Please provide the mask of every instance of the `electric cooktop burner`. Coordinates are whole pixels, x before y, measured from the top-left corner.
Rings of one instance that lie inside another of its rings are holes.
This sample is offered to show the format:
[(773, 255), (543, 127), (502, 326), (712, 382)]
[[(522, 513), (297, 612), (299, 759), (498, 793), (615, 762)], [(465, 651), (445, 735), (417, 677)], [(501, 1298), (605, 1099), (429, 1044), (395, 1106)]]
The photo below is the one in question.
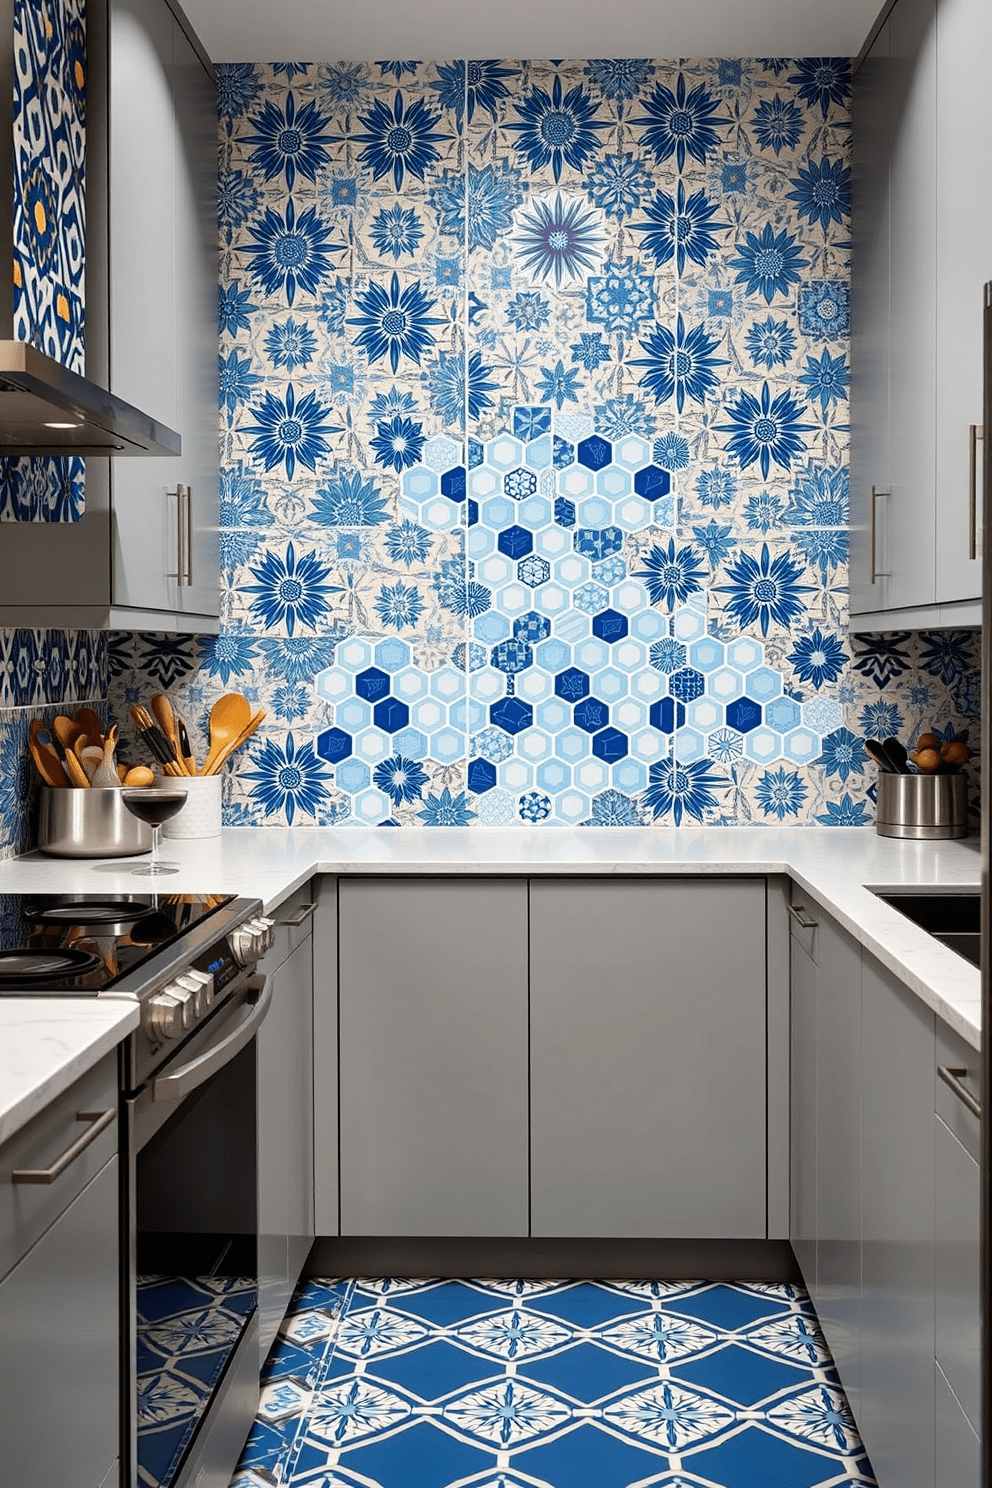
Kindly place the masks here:
[(121, 897), (0, 895), (0, 997), (31, 996), (93, 997), (104, 991), (145, 960), (174, 941), (234, 897), (226, 896), (153, 894)]

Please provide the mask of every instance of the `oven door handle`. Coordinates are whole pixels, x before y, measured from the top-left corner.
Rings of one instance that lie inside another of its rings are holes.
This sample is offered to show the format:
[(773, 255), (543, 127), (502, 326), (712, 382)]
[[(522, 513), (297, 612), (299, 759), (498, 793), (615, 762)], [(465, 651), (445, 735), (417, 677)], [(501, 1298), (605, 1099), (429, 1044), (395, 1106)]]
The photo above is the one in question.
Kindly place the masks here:
[(270, 1009), (273, 996), (273, 988), (270, 978), (260, 975), (250, 979), (246, 984), (247, 991), (253, 1002), (246, 1014), (226, 1037), (197, 1057), (168, 1074), (158, 1076), (152, 1083), (152, 1102), (179, 1102), (208, 1080), (252, 1041)]

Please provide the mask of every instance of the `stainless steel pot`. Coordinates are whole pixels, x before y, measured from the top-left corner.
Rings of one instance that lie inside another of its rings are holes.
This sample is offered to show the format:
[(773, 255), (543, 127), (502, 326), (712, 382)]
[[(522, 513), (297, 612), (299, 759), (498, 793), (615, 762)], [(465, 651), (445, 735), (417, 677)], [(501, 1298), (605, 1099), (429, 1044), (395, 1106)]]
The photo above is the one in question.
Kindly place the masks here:
[(133, 855), (151, 851), (151, 828), (131, 815), (124, 806), (121, 790), (109, 788), (55, 788), (43, 786), (40, 792), (38, 848), (46, 854), (69, 857), (105, 857)]
[(967, 780), (965, 774), (894, 774), (880, 773), (878, 777), (877, 802), (877, 832), (881, 835), (900, 838), (931, 839), (964, 837), (969, 834)]

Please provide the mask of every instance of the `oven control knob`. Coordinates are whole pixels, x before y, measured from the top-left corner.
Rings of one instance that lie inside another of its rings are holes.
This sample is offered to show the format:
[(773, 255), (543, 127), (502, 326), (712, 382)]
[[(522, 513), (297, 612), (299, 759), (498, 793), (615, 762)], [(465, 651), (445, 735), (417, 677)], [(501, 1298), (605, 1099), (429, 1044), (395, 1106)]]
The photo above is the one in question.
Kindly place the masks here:
[(180, 1004), (183, 1030), (188, 1030), (196, 1022), (194, 993), (192, 989), (181, 984), (181, 979), (168, 984), (164, 991)]
[(245, 967), (257, 959), (256, 938), (249, 923), (245, 923), (234, 930), (228, 935), (228, 942), (232, 955), (239, 966)]
[(264, 946), (264, 951), (271, 949), (275, 943), (274, 928), (274, 921), (266, 916), (260, 916), (256, 922), (261, 927)]
[(144, 1005), (143, 1020), (148, 1031), (154, 1037), (163, 1041), (179, 1037), (183, 1030), (183, 1007), (181, 1001), (168, 990), (153, 995)]
[(176, 985), (192, 994), (194, 1016), (198, 1019), (205, 1015), (212, 1003), (213, 977), (194, 968), (177, 977)]

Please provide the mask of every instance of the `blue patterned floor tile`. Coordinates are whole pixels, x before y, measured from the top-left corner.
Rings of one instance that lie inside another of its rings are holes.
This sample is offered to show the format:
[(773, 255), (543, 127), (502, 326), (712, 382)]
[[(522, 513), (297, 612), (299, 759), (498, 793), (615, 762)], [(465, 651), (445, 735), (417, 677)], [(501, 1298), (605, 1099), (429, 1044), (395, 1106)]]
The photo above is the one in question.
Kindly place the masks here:
[(626, 1387), (656, 1379), (657, 1370), (646, 1362), (616, 1356), (593, 1344), (580, 1343), (547, 1359), (529, 1360), (518, 1370), (530, 1380), (549, 1385), (581, 1402), (591, 1403)]
[(433, 1424), (421, 1422), (390, 1438), (340, 1455), (341, 1467), (349, 1467), (384, 1488), (444, 1488), (496, 1465), (494, 1455), (455, 1439)]
[(694, 1317), (705, 1323), (711, 1323), (727, 1333), (755, 1323), (760, 1319), (773, 1319), (776, 1314), (784, 1314), (792, 1308), (789, 1300), (769, 1294), (763, 1295), (730, 1285), (718, 1284), (688, 1297), (680, 1298), (672, 1303), (672, 1309), (680, 1315)]
[(582, 1425), (555, 1441), (520, 1453), (515, 1458), (517, 1469), (558, 1488), (625, 1488), (663, 1470), (669, 1465), (665, 1456), (647, 1451), (615, 1437), (591, 1425)]
[(425, 1343), (405, 1354), (375, 1361), (367, 1367), (365, 1377), (394, 1383), (425, 1401), (435, 1401), (471, 1384), (490, 1379), (496, 1374), (502, 1374), (502, 1364), (476, 1357), (443, 1340)]
[(672, 1378), (704, 1387), (739, 1405), (747, 1407), (800, 1383), (809, 1383), (809, 1370), (767, 1359), (735, 1344), (730, 1344), (709, 1353), (703, 1358), (678, 1362), (672, 1369)]
[(470, 1286), (458, 1281), (436, 1284), (430, 1289), (404, 1296), (401, 1302), (395, 1304), (405, 1313), (414, 1315), (429, 1323), (445, 1327), (462, 1322), (483, 1313), (503, 1310), (506, 1304), (504, 1297)]
[(644, 1301), (635, 1295), (624, 1296), (593, 1282), (579, 1282), (571, 1285), (568, 1289), (541, 1299), (541, 1311), (583, 1328), (594, 1327), (614, 1318), (643, 1311)]
[(814, 1488), (818, 1484), (842, 1485), (847, 1464), (844, 1459), (782, 1441), (758, 1425), (751, 1425), (719, 1445), (682, 1459), (686, 1468), (712, 1482), (734, 1488), (760, 1484), (762, 1488)]
[[(362, 1278), (357, 1284), (316, 1282), (302, 1289), (271, 1356), (259, 1417), (239, 1466), (245, 1488), (271, 1480), (286, 1488), (761, 1488), (872, 1488), (871, 1471), (811, 1305), (803, 1290), (786, 1283), (448, 1281)], [(313, 1303), (336, 1305), (344, 1286), (347, 1302), (322, 1337), (303, 1342), (286, 1335), (295, 1322), (330, 1317)]]

